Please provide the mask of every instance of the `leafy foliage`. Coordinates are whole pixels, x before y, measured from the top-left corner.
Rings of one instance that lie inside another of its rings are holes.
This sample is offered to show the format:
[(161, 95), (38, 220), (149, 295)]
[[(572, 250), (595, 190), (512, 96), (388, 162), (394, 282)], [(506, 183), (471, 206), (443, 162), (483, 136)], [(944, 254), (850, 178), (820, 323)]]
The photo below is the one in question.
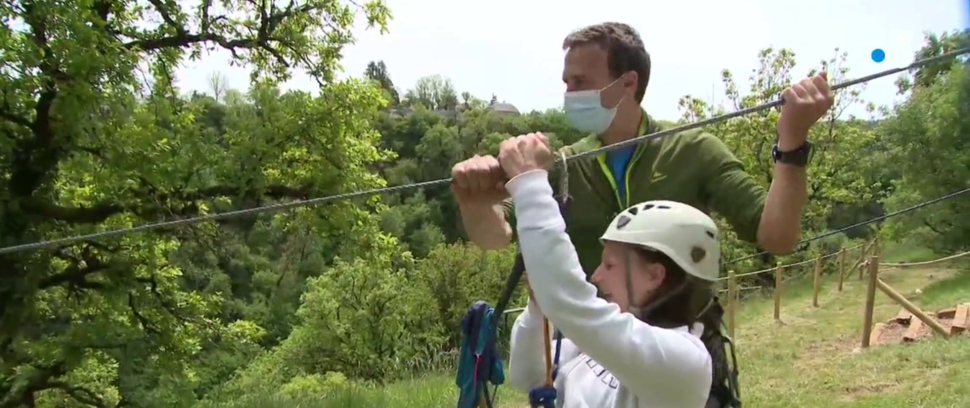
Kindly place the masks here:
[[(123, 2), (105, 0), (89, 2), (25, 1), (1, 5), (5, 23), (0, 31), (3, 60), (0, 151), (1, 241), (4, 246), (62, 236), (92, 233), (157, 221), (379, 186), (384, 181), (367, 168), (386, 155), (372, 145), (378, 134), (367, 123), (384, 101), (377, 89), (358, 81), (334, 82), (338, 51), (352, 40), (350, 29), (355, 6), (327, 1), (294, 2), (284, 6), (241, 2), (180, 4), (171, 1)], [(0, 255), (5, 272), (0, 283), (0, 407), (35, 406), (186, 406), (258, 353), (268, 327), (271, 344), (288, 334), (286, 318), (274, 325), (273, 313), (286, 317), (278, 306), (297, 303), (301, 288), (275, 268), (294, 258), (287, 250), (300, 237), (312, 237), (316, 256), (355, 250), (344, 241), (354, 226), (372, 217), (352, 203), (339, 203), (323, 212), (312, 210), (131, 234), (32, 252)], [(253, 67), (253, 87), (245, 94), (230, 91), (222, 102), (199, 96), (180, 98), (172, 83), (174, 66), (211, 48), (230, 50), (234, 61)], [(282, 94), (273, 86), (299, 67), (321, 81), (321, 97), (298, 92)], [(361, 6), (372, 23), (382, 28), (388, 14), (381, 2)], [(246, 309), (267, 301), (266, 315)], [(306, 268), (312, 257), (305, 253), (299, 261)], [(303, 273), (319, 275), (322, 264)]]
[[(970, 188), (970, 157), (965, 153), (970, 146), (970, 77), (965, 65), (959, 61), (946, 64), (938, 64), (915, 73), (915, 81), (901, 81), (900, 91), (909, 94), (907, 100), (893, 109), (892, 115), (879, 128), (880, 138), (885, 143), (887, 157), (898, 177), (892, 182), (892, 193), (887, 200), (887, 206), (893, 210), (909, 207), (930, 198), (939, 197), (963, 189)], [(941, 253), (965, 249), (970, 239), (970, 222), (965, 215), (970, 209), (966, 199), (956, 199), (934, 205), (932, 211), (923, 211), (913, 216), (894, 219), (889, 223), (889, 236), (897, 239), (904, 237), (917, 240)], [(970, 33), (964, 32), (942, 37), (928, 36), (926, 46), (919, 56), (930, 57), (953, 50), (946, 43), (969, 44)]]

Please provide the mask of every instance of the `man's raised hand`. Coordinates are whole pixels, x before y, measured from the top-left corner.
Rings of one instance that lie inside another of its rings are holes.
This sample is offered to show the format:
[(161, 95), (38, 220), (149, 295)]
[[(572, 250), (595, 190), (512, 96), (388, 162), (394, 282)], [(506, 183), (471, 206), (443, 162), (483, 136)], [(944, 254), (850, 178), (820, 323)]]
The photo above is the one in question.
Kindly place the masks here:
[(508, 197), (504, 187), (504, 172), (498, 160), (491, 155), (481, 156), (477, 155), (453, 166), (451, 174), (453, 179), (452, 188), (459, 203), (463, 205), (473, 204), (492, 205)]

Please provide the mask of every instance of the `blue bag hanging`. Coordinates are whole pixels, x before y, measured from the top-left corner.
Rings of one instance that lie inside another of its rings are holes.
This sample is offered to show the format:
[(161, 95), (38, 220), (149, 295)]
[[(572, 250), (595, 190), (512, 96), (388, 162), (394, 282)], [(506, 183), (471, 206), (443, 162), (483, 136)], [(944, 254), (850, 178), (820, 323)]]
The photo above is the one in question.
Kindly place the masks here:
[(458, 372), (456, 378), (456, 384), (459, 388), (460, 392), (457, 408), (491, 408), (494, 395), (488, 391), (489, 385), (496, 387), (505, 381), (503, 365), (496, 348), (496, 321), (495, 310), (482, 301), (475, 303), (466, 313), (462, 323), (462, 344), (460, 350)]

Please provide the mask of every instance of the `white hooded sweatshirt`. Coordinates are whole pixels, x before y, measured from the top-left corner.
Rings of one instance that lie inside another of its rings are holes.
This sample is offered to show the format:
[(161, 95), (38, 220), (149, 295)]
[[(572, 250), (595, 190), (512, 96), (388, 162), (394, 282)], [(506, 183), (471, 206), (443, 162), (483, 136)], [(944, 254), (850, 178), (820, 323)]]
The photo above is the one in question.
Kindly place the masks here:
[(525, 391), (543, 384), (545, 374), (543, 336), (543, 315), (568, 338), (562, 341), (559, 372), (554, 384), (558, 391), (556, 405), (560, 408), (704, 408), (711, 388), (712, 359), (699, 337), (704, 330), (701, 324), (673, 329), (658, 328), (645, 323), (629, 313), (621, 312), (618, 306), (597, 297), (595, 287), (588, 282), (568, 235), (545, 170), (536, 170), (519, 175), (505, 185), (514, 200), (520, 247), (536, 302), (541, 306), (541, 310), (531, 301), (524, 312), (516, 319), (511, 336), (511, 354), (509, 363), (510, 385)]

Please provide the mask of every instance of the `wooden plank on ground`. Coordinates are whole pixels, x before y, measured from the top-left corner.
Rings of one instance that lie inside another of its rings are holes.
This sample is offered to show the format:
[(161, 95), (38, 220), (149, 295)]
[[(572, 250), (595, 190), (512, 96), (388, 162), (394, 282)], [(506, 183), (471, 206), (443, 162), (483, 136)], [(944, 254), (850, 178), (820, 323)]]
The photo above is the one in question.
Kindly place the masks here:
[(939, 310), (936, 314), (937, 318), (941, 319), (946, 318), (952, 318), (956, 312), (956, 308), (947, 308)]
[(897, 314), (893, 320), (897, 323), (904, 325), (910, 322), (913, 316), (910, 312), (905, 309), (901, 309)]
[(905, 332), (902, 338), (902, 342), (914, 342), (918, 340), (919, 334), (923, 326), (922, 320), (918, 319), (912, 319), (910, 325)]
[(880, 345), (879, 340), (884, 329), (886, 328), (887, 324), (883, 323), (876, 323), (873, 328), (870, 334), (870, 338), (869, 343), (872, 346)]
[(958, 306), (954, 315), (950, 331), (951, 334), (956, 334), (967, 330), (970, 323), (970, 303), (966, 303)]

